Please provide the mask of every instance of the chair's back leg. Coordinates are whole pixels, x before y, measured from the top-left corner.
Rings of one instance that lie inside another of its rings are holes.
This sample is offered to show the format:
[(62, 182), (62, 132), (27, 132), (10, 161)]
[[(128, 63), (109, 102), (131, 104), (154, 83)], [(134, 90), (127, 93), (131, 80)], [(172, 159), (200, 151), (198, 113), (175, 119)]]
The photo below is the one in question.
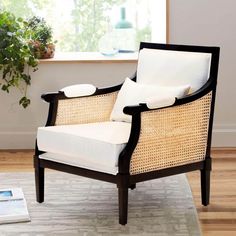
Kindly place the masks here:
[(35, 162), (34, 166), (35, 170), (35, 180), (36, 194), (36, 198), (37, 202), (42, 203), (44, 200), (44, 168), (40, 167), (39, 163), (38, 158), (37, 156), (33, 157), (36, 159)]
[(132, 190), (134, 190), (136, 188), (136, 184), (132, 184), (128, 187)]
[(201, 170), (201, 189), (202, 205), (207, 206), (209, 204), (210, 196), (210, 181), (211, 163), (211, 158), (207, 158), (205, 162), (206, 163), (204, 169)]

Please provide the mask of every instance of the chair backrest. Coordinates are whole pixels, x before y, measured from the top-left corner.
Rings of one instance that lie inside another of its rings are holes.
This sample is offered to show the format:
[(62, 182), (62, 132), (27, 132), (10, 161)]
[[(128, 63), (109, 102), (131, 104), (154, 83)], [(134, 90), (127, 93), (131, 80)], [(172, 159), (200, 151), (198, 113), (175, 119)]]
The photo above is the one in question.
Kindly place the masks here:
[(156, 44), (148, 43), (141, 43), (137, 71), (137, 75), (136, 79), (137, 83), (148, 84), (155, 84), (165, 86), (191, 85), (191, 92), (194, 92), (202, 87), (207, 81), (211, 75), (212, 55), (214, 47), (187, 46), (175, 45)]

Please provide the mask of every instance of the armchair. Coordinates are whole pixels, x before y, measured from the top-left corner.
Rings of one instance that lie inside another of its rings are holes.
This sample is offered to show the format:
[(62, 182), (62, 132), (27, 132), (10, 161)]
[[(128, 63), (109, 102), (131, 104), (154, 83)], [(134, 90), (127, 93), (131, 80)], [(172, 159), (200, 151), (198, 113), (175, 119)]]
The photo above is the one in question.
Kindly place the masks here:
[[(136, 183), (166, 176), (198, 170), (201, 172), (201, 186), (202, 202), (204, 206), (209, 205), (211, 160), (210, 152), (218, 67), (219, 55), (219, 47), (208, 47), (141, 43), (137, 71), (131, 80), (136, 82), (137, 86), (163, 86), (168, 87), (166, 92), (170, 96), (161, 99), (151, 98), (140, 100), (140, 103), (131, 103), (124, 107), (122, 115), (129, 115), (131, 121), (121, 120), (114, 120), (111, 116), (114, 105), (121, 95), (122, 85), (100, 89), (90, 85), (82, 85), (65, 88), (56, 93), (45, 94), (41, 96), (49, 105), (49, 111), (46, 126), (38, 129), (34, 159), (36, 190), (36, 196), (39, 203), (44, 202), (44, 169), (49, 168), (116, 184), (118, 189), (119, 207), (119, 223), (123, 225), (127, 224), (128, 200), (128, 189), (136, 188)], [(191, 87), (189, 93), (184, 92), (181, 96), (171, 92), (169, 88), (177, 85), (187, 85)], [(148, 87), (144, 87), (145, 93)], [(132, 93), (127, 96), (132, 97)]]

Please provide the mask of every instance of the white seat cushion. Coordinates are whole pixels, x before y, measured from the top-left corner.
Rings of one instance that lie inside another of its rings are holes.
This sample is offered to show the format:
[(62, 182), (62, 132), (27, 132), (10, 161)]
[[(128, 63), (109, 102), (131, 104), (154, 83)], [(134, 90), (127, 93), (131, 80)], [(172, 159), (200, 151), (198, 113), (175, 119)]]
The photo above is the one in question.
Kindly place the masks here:
[(108, 173), (116, 174), (118, 169), (118, 161), (119, 155), (127, 143), (129, 138), (131, 125), (129, 123), (119, 122), (102, 122), (96, 123), (74, 125), (52, 126), (38, 128), (37, 138), (37, 142), (39, 150), (47, 152), (39, 157), (41, 158), (51, 160), (75, 166), (78, 166)]
[(179, 86), (188, 84), (191, 88), (192, 93), (197, 90), (203, 86), (207, 81), (209, 77), (210, 70), (211, 54), (207, 53), (186, 52), (182, 51), (163, 50), (153, 49), (149, 49), (145, 48), (140, 51), (139, 55), (137, 71), (137, 83), (146, 84), (154, 84), (162, 86)]

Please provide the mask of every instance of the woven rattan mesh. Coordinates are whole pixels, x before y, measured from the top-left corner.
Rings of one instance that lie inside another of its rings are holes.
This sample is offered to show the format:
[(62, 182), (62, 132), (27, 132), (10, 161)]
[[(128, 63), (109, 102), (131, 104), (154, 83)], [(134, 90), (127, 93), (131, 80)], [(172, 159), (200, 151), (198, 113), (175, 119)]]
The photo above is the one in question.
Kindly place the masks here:
[(132, 175), (181, 165), (188, 164), (203, 160), (205, 157), (207, 143), (209, 119), (212, 94), (211, 92), (202, 98), (190, 103), (178, 106), (152, 111), (142, 113), (141, 118), (141, 130), (139, 140), (131, 158), (130, 172)]
[(73, 124), (77, 124), (97, 122), (108, 121), (110, 117), (111, 112), (117, 96), (117, 92), (113, 92), (111, 93), (93, 96), (77, 98), (60, 100), (58, 102), (58, 107), (55, 125)]

